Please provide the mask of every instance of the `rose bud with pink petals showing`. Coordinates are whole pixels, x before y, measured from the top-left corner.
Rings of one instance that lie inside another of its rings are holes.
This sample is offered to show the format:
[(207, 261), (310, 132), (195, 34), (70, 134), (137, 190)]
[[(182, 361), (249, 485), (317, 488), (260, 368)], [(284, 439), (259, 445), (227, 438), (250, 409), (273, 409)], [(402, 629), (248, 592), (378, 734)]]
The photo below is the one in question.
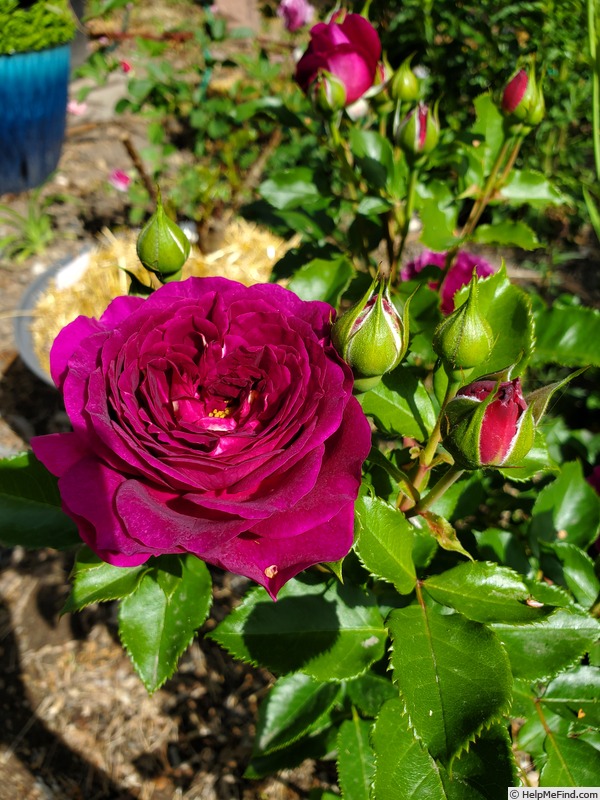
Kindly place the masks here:
[(100, 558), (116, 566), (137, 566), (160, 554), (191, 553), (214, 565), (248, 577), (265, 586), (273, 598), (288, 579), (313, 564), (343, 559), (353, 544), (353, 510), (361, 479), (361, 466), (371, 447), (370, 426), (352, 392), (352, 373), (330, 344), (332, 308), (323, 302), (303, 302), (295, 294), (275, 284), (247, 286), (221, 278), (192, 278), (163, 285), (147, 299), (129, 296), (115, 299), (99, 320), (81, 316), (60, 332), (51, 351), (51, 375), (62, 393), (74, 431), (33, 438), (33, 452), (58, 479), (64, 509), (76, 522), (82, 539)]
[(310, 94), (311, 85), (324, 73), (333, 76), (345, 89), (345, 106), (353, 104), (371, 88), (379, 75), (378, 69), (382, 49), (378, 34), (371, 24), (359, 14), (347, 14), (343, 11), (337, 11), (329, 23), (317, 23), (310, 31), (311, 40), (307, 49), (297, 64), (295, 77), (297, 82), (306, 94)]
[(535, 433), (535, 418), (523, 395), (519, 378), (509, 381), (501, 381), (490, 377), (479, 379), (459, 390), (457, 394), (446, 406), (442, 425), (443, 445), (453, 457), (457, 466), (467, 469), (516, 465), (527, 455), (533, 445)]

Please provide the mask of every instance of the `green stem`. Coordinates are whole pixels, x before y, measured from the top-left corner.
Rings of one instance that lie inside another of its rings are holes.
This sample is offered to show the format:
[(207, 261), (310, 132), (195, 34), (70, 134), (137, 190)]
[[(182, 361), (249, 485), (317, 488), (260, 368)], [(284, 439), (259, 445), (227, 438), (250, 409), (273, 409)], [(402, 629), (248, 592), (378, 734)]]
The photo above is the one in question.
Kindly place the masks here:
[(418, 170), (415, 166), (411, 166), (409, 176), (406, 201), (404, 211), (404, 221), (402, 226), (400, 244), (397, 252), (391, 265), (390, 270), (392, 281), (396, 278), (397, 271), (404, 249), (407, 240), (410, 227), (410, 222), (414, 211), (416, 195), (416, 190), (418, 175)]
[(414, 498), (427, 479), (437, 452), (437, 448), (441, 440), (441, 425), (447, 405), (456, 394), (462, 383), (458, 381), (449, 380), (445, 395), (434, 427), (426, 445), (419, 455), (419, 459), (409, 476), (412, 480), (411, 497), (404, 491), (402, 497), (398, 496), (397, 505), (400, 511), (412, 513), (414, 508), (420, 504), (414, 502)]
[(447, 404), (453, 399), (461, 386), (461, 381), (454, 380), (449, 380), (445, 395), (433, 430), (425, 447), (420, 455), (420, 464), (426, 467), (430, 466), (436, 454), (437, 448), (441, 440), (441, 425)]
[(464, 469), (452, 465), (430, 490), (426, 495), (422, 497), (416, 505), (407, 511), (407, 516), (413, 516), (420, 513), (425, 510), (444, 494), (463, 473)]
[(511, 143), (511, 138), (506, 138), (497, 156), (490, 172), (486, 180), (483, 191), (479, 198), (475, 201), (468, 218), (464, 225), (459, 238), (462, 240), (470, 236), (473, 232), (480, 218), (495, 190), (497, 181), (497, 176), (500, 169), (504, 163)]
[(594, 155), (597, 177), (600, 181), (600, 66), (598, 58), (597, 45), (596, 22), (596, 0), (587, 0), (588, 34), (589, 46), (592, 71), (592, 115)]

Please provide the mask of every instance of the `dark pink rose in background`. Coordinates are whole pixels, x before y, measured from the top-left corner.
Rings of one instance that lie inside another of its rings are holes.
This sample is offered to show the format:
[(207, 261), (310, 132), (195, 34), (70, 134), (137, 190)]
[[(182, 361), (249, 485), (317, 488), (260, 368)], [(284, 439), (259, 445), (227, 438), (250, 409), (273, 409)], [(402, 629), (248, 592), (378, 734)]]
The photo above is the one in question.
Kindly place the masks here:
[(31, 442), (35, 454), (58, 479), (64, 510), (76, 521), (82, 539), (104, 560), (119, 567), (140, 565), (153, 555), (190, 552), (208, 562), (257, 581), (274, 596), (287, 580), (317, 562), (338, 560), (348, 553), (353, 541), (353, 507), (360, 483), (362, 463), (370, 450), (370, 427), (352, 392), (352, 373), (330, 345), (331, 307), (324, 303), (303, 301), (277, 284), (247, 286), (219, 278), (192, 279), (165, 285), (148, 298), (121, 297), (114, 300), (99, 320), (81, 316), (60, 332), (51, 351), (51, 375), (62, 392), (74, 432), (38, 437)]
[(277, 15), (282, 19), (287, 30), (293, 33), (310, 23), (314, 17), (315, 9), (307, 0), (281, 0), (277, 10)]
[[(463, 251), (459, 251), (454, 263), (447, 275), (443, 276), (440, 281), (433, 281), (428, 285), (435, 290), (441, 286), (441, 310), (443, 314), (448, 315), (454, 310), (454, 296), (457, 291), (470, 282), (475, 267), (480, 278), (488, 277), (496, 272), (496, 268), (484, 259), (476, 255)], [(434, 266), (445, 270), (446, 252), (442, 253), (426, 250), (421, 254), (402, 268), (400, 274), (402, 280), (412, 280), (424, 269), (428, 266)]]
[(338, 11), (329, 23), (318, 23), (310, 30), (311, 42), (296, 67), (296, 80), (304, 92), (308, 93), (310, 86), (323, 73), (331, 74), (346, 88), (346, 105), (350, 105), (360, 98), (374, 83), (379, 74), (379, 62), (381, 55), (381, 44), (377, 32), (365, 18), (358, 14), (346, 14), (342, 11)]

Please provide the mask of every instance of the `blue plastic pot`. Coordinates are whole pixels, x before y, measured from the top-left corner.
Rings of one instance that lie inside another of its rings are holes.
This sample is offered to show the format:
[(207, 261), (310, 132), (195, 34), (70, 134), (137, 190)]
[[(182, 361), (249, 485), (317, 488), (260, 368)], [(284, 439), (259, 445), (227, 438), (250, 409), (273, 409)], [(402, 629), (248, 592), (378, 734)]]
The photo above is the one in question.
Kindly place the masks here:
[(70, 61), (70, 44), (39, 51), (0, 56), (0, 193), (18, 193), (37, 186), (44, 182), (57, 165), (60, 157), (65, 131)]

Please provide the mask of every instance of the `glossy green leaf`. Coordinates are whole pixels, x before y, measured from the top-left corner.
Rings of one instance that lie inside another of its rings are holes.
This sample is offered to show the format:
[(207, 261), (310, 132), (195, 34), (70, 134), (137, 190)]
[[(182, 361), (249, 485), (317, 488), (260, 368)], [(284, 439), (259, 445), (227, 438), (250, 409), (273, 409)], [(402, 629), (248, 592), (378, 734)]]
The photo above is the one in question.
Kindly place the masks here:
[(154, 692), (174, 673), (179, 658), (192, 641), (195, 631), (204, 621), (210, 608), (212, 598), (210, 574), (204, 562), (192, 555), (182, 557), (182, 576), (176, 589), (169, 598), (161, 588), (156, 569), (146, 572), (135, 591), (121, 601), (119, 615), (119, 632), (121, 640), (148, 692)]
[(470, 741), (507, 711), (510, 704), (512, 681), (508, 659), (498, 639), (490, 629), (457, 613), (445, 614), (440, 606), (410, 606), (392, 611), (389, 618), (389, 627), (393, 645), (391, 659), (393, 678), (399, 689), (415, 732), (435, 758), (447, 763), (467, 746)]
[(235, 657), (254, 664), (261, 664), (277, 674), (299, 671), (322, 681), (347, 679), (360, 674), (383, 655), (386, 635), (380, 612), (372, 595), (351, 584), (342, 585), (334, 578), (324, 580), (307, 573), (285, 584), (275, 603), (262, 588), (250, 592), (243, 602), (209, 635)]
[[(507, 800), (507, 787), (517, 785), (517, 772), (510, 739), (506, 725), (500, 722), (493, 725), (482, 733), (469, 748), (468, 752), (462, 753), (460, 757), (452, 762), (451, 779), (452, 784), (463, 785), (465, 789), (465, 795), (469, 796), (468, 791), (475, 791), (486, 800)], [(449, 787), (451, 783), (447, 778), (444, 784)]]
[(415, 526), (419, 526), (422, 530), (427, 530), (444, 550), (458, 553), (472, 560), (471, 554), (464, 547), (460, 541), (455, 529), (448, 520), (443, 517), (428, 510), (421, 512), (418, 518), (414, 518), (413, 522)]
[(563, 463), (559, 477), (540, 491), (533, 508), (529, 532), (533, 540), (550, 541), (557, 539), (584, 548), (589, 547), (597, 538), (600, 527), (600, 498), (585, 479), (581, 465), (579, 461)]
[[(543, 543), (543, 551), (551, 551), (560, 562), (562, 569), (562, 578), (579, 604), (584, 608), (588, 609), (595, 604), (600, 593), (600, 582), (595, 571), (594, 562), (582, 549), (572, 544), (560, 541), (552, 543)], [(544, 563), (542, 559), (542, 568), (544, 568)]]
[(520, 205), (525, 204), (535, 207), (544, 207), (551, 204), (564, 204), (564, 197), (554, 185), (544, 174), (531, 170), (519, 170), (513, 169), (501, 189), (501, 198), (513, 205)]
[(483, 224), (477, 227), (473, 236), (473, 241), (482, 244), (491, 244), (518, 247), (525, 250), (531, 250), (542, 247), (534, 231), (525, 223), (521, 221), (514, 221), (506, 220), (495, 224)]
[(329, 725), (329, 712), (341, 694), (341, 685), (334, 683), (323, 683), (299, 672), (279, 679), (271, 689), (266, 699), (260, 706), (254, 748), (254, 756), (262, 756), (290, 745), (302, 737), (319, 731)]
[(600, 339), (600, 310), (581, 306), (561, 306), (556, 304), (549, 308), (536, 310), (535, 316), (537, 336), (534, 359), (536, 363), (549, 363), (575, 367), (600, 366), (600, 349), (597, 344)]
[(82, 547), (78, 553), (76, 561), (71, 574), (73, 585), (69, 596), (63, 609), (63, 613), (77, 611), (93, 603), (107, 601), (124, 597), (134, 592), (140, 581), (149, 568), (146, 564), (136, 567), (127, 568), (113, 566), (101, 560), (88, 547)]
[(516, 537), (512, 531), (490, 528), (483, 531), (474, 531), (473, 534), (477, 542), (480, 560), (494, 561), (507, 566), (525, 575), (530, 569), (529, 560), (526, 553), (525, 545), (521, 539)]
[(423, 441), (433, 429), (436, 419), (436, 414), (430, 397), (424, 386), (411, 369), (405, 366), (401, 366), (391, 373), (385, 375), (380, 383), (371, 390), (359, 396), (363, 411), (374, 419), (378, 427), (384, 432), (394, 435), (412, 437)]
[(515, 784), (515, 771), (508, 734), (502, 725), (494, 725), (471, 745), (468, 752), (453, 760), (451, 770), (447, 771), (433, 759), (411, 729), (400, 700), (390, 700), (383, 708), (375, 724), (372, 738), (376, 761), (373, 800), (477, 800), (505, 800), (507, 787)]
[(541, 698), (542, 706), (571, 721), (578, 720), (591, 727), (600, 727), (600, 668), (591, 666), (578, 666), (572, 670), (560, 674), (549, 683)]
[(530, 622), (543, 617), (551, 612), (552, 607), (532, 607), (526, 604), (531, 598), (530, 592), (517, 573), (506, 567), (487, 562), (468, 562), (426, 579), (422, 587), (439, 603), (452, 607), (470, 619), (483, 623), (496, 621), (513, 622)]
[(398, 697), (398, 691), (389, 678), (378, 675), (372, 672), (366, 673), (346, 683), (346, 689), (349, 698), (362, 714), (368, 717), (376, 717), (384, 703), (388, 700)]
[(489, 174), (494, 162), (500, 151), (505, 139), (504, 126), (504, 119), (491, 93), (487, 92), (478, 96), (474, 102), (476, 120), (471, 129), (472, 137), (481, 143), (476, 149), (476, 154), (482, 160), (485, 174)]
[(426, 797), (430, 800), (444, 800), (448, 797), (443, 786), (438, 765), (409, 727), (409, 722), (400, 699), (388, 701), (383, 707), (375, 724), (372, 738), (375, 755), (375, 772), (373, 797), (379, 800), (421, 800)]
[(22, 546), (28, 548), (49, 547), (59, 549), (82, 543), (75, 524), (62, 510), (57, 481), (35, 457), (32, 453), (23, 453), (10, 458), (0, 460), (0, 543), (9, 546)]
[(388, 182), (393, 171), (394, 158), (392, 147), (389, 140), (375, 131), (366, 130), (355, 127), (350, 127), (348, 136), (350, 147), (357, 160), (357, 165), (371, 187), (383, 188)]
[(419, 197), (418, 202), (418, 210), (422, 228), (420, 240), (425, 247), (437, 252), (441, 252), (450, 249), (460, 241), (455, 234), (459, 207), (446, 182), (437, 180), (424, 184), (419, 183), (417, 189)]
[(600, 623), (576, 607), (558, 609), (542, 621), (528, 624), (495, 623), (491, 626), (502, 642), (509, 656), (514, 677), (531, 681), (549, 678), (577, 663), (600, 636)]
[(375, 576), (393, 584), (400, 594), (408, 594), (414, 590), (416, 579), (416, 574), (412, 556), (414, 533), (411, 525), (404, 514), (378, 498), (363, 496), (355, 503), (355, 512), (358, 536), (355, 545), (356, 552), (367, 569)]
[(354, 270), (348, 259), (342, 256), (332, 259), (314, 259), (298, 269), (288, 284), (289, 289), (294, 292), (302, 299), (307, 301), (318, 300), (326, 302), (335, 307), (338, 305), (341, 296), (348, 286), (354, 274)]
[(283, 770), (293, 768), (299, 765), (307, 759), (323, 759), (329, 756), (337, 749), (337, 728), (332, 720), (330, 726), (318, 733), (304, 737), (289, 746), (262, 756), (253, 756), (244, 773), (244, 777), (250, 779), (257, 779), (274, 775)]
[(296, 167), (289, 169), (283, 170), (272, 175), (259, 186), (258, 190), (261, 196), (267, 200), (272, 206), (279, 210), (287, 210), (302, 207), (319, 206), (322, 202), (322, 197), (314, 181), (313, 171), (307, 167)]
[(347, 800), (370, 800), (370, 792), (374, 774), (374, 756), (370, 742), (370, 732), (373, 724), (356, 716), (352, 719), (344, 721), (340, 728), (338, 736), (338, 754), (337, 758), (338, 778), (343, 797)]
[(600, 761), (597, 750), (587, 742), (566, 736), (554, 735), (549, 735), (546, 740), (547, 760), (541, 771), (539, 786), (544, 787), (600, 787)]

